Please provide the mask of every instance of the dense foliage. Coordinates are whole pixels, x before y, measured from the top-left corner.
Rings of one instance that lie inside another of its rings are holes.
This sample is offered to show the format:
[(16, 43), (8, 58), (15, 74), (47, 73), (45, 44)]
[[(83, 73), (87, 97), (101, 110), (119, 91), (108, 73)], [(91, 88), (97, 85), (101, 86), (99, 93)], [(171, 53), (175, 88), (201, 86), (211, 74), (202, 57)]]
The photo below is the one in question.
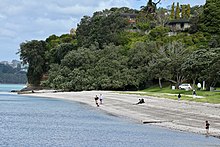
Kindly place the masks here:
[(45, 64), (46, 64), (45, 60), (45, 56), (46, 46), (44, 41), (41, 41), (34, 40), (23, 43), (20, 46), (20, 54), (22, 58), (21, 58), (25, 64), (29, 64), (27, 75), (28, 81), (31, 84), (35, 85), (39, 85), (42, 77), (42, 73), (46, 72), (45, 71)]
[[(218, 31), (207, 31), (210, 26), (207, 22), (210, 17), (206, 17), (212, 10), (211, 1), (206, 3), (204, 13), (203, 12), (203, 7), (197, 6), (189, 9), (189, 5), (181, 7), (183, 12), (182, 18), (189, 18), (191, 13), (190, 21), (193, 25), (187, 30), (180, 32), (172, 36), (168, 35), (171, 29), (165, 25), (168, 20), (174, 18), (174, 7), (172, 5), (171, 16), (166, 15), (169, 10), (160, 8), (156, 9), (155, 4), (151, 6), (149, 3), (139, 11), (126, 8), (114, 8), (93, 13), (93, 16), (84, 16), (79, 24), (75, 33), (67, 34), (60, 36), (51, 35), (44, 41), (38, 41), (34, 40), (22, 43), (20, 47), (20, 55), (24, 63), (29, 63), (28, 75), (28, 83), (35, 85), (41, 85), (57, 89), (72, 90), (76, 91), (100, 89), (109, 90), (136, 90), (145, 88), (151, 85), (154, 81), (158, 80), (162, 89), (162, 81), (169, 81), (177, 86), (184, 82), (191, 82), (195, 83), (205, 80), (207, 84), (206, 87), (213, 86), (220, 81), (220, 74), (219, 35)], [(177, 13), (180, 13), (180, 6), (178, 2)], [(130, 16), (135, 17), (137, 22), (133, 22)], [(176, 18), (181, 19), (179, 14), (175, 14)], [(215, 26), (213, 21), (211, 30)], [(47, 77), (45, 81), (44, 77)]]
[(204, 6), (203, 16), (202, 14), (201, 18), (201, 28), (202, 30), (211, 34), (218, 34), (219, 36), (220, 32), (220, 29), (219, 31), (220, 25), (220, 1), (214, 0), (207, 0), (205, 5)]

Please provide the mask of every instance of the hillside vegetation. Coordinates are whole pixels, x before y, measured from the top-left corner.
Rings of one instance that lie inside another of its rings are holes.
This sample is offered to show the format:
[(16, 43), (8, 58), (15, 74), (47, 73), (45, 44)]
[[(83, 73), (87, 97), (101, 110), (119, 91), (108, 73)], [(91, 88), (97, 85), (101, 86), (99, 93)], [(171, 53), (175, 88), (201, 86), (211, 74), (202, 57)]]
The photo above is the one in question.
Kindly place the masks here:
[(26, 72), (21, 71), (21, 68), (17, 67), (19, 68), (14, 68), (8, 65), (5, 65), (0, 63), (0, 83), (3, 84), (25, 84), (27, 81)]
[[(45, 40), (32, 40), (21, 43), (19, 52), (22, 61), (29, 64), (27, 76), (29, 84), (33, 85), (37, 85), (70, 91), (89, 90), (139, 90), (150, 86), (156, 81), (158, 81), (159, 87), (163, 88), (163, 81), (169, 81), (177, 86), (184, 82), (195, 83), (199, 81), (206, 81), (207, 88), (211, 86), (213, 87), (220, 82), (220, 38), (219, 25), (220, 1), (214, 1), (208, 0), (204, 6), (197, 6), (190, 8), (189, 5), (176, 9), (176, 12), (182, 13), (182, 16), (178, 15), (174, 16), (174, 7), (170, 10), (159, 8), (149, 3), (140, 10), (134, 10), (126, 7), (120, 8), (113, 8), (94, 13), (93, 16), (84, 16), (79, 23), (76, 30), (72, 29), (70, 34), (64, 34), (60, 36), (52, 35)], [(190, 28), (182, 30), (176, 30), (172, 36), (168, 33), (174, 31), (167, 25), (170, 20), (183, 20), (188, 19), (191, 25)]]

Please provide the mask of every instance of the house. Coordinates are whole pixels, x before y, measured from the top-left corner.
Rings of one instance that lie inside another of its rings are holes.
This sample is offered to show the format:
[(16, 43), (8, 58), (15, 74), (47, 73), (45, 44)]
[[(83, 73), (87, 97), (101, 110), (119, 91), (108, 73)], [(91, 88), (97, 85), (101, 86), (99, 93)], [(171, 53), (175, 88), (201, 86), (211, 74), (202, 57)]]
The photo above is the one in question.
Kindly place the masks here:
[(131, 13), (122, 13), (121, 16), (122, 17), (128, 20), (129, 25), (129, 29), (127, 31), (131, 32), (135, 32), (139, 31), (136, 26), (136, 22), (137, 14)]
[[(131, 20), (131, 22), (136, 22), (136, 17), (137, 17), (137, 14), (134, 14), (134, 13), (123, 13), (121, 14), (122, 17), (127, 18), (128, 20)], [(130, 21), (129, 22), (130, 22)]]
[(135, 26), (136, 24), (136, 20), (137, 14), (125, 13), (123, 13), (120, 15), (124, 18), (128, 19), (128, 23), (129, 22), (131, 26)]
[(179, 19), (177, 20), (172, 20), (166, 23), (166, 26), (170, 27), (172, 33), (173, 32), (184, 31), (185, 30), (189, 28), (190, 28), (190, 23), (188, 19)]

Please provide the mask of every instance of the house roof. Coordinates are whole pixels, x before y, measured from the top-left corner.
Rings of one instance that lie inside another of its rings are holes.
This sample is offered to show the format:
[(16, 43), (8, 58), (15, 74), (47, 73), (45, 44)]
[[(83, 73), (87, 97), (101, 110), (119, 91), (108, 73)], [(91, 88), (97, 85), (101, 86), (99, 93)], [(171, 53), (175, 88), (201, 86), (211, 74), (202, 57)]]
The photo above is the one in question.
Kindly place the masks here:
[(171, 20), (168, 22), (166, 23), (169, 25), (181, 23), (189, 23), (189, 20), (187, 19), (174, 19), (176, 20)]

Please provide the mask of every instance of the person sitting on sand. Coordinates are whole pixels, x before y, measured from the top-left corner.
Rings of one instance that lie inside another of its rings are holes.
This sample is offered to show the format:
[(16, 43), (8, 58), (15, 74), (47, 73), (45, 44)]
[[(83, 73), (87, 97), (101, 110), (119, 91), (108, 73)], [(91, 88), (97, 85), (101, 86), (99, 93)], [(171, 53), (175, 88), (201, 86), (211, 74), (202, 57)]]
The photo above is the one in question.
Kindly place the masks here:
[(98, 101), (99, 99), (97, 95), (96, 95), (94, 99), (95, 99), (95, 104), (96, 102), (97, 107), (99, 107)]
[(135, 104), (140, 104), (145, 103), (144, 99), (143, 98), (138, 100), (140, 101), (139, 102)]

